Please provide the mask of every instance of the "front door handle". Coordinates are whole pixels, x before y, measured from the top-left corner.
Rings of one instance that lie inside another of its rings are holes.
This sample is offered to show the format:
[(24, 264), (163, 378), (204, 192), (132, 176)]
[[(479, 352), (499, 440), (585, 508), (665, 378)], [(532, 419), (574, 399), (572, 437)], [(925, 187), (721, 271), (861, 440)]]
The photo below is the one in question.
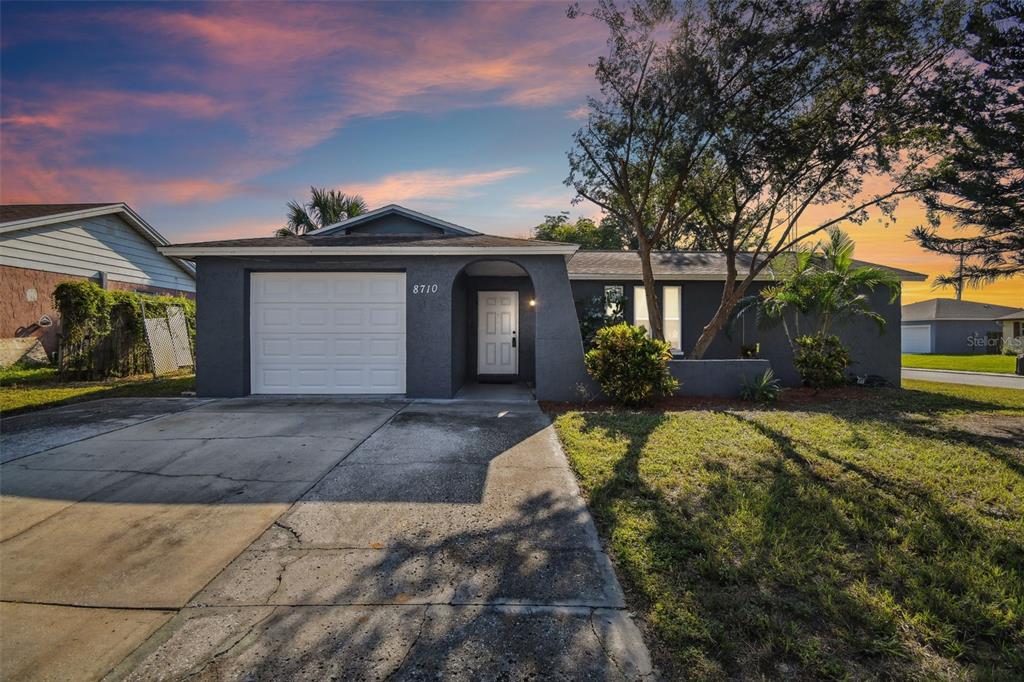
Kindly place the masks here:
[(517, 345), (517, 341), (516, 332), (514, 331), (512, 332), (513, 336), (511, 345), (514, 349)]

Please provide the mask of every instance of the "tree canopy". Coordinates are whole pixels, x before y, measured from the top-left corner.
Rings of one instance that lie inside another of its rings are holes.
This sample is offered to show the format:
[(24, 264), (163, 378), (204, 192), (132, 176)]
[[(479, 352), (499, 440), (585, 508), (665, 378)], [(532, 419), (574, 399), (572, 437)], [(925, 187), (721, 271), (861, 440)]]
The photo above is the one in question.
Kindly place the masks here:
[[(998, 0), (976, 9), (969, 24), (970, 41), (967, 51), (980, 66), (979, 76), (954, 92), (941, 93), (935, 109), (946, 112), (947, 132), (957, 143), (935, 174), (933, 185), (924, 196), (930, 224), (917, 227), (912, 234), (924, 249), (958, 257), (959, 264), (953, 272), (936, 278), (936, 285), (954, 287), (959, 297), (965, 285), (978, 285), (1024, 273), (1024, 1)], [(943, 234), (939, 229), (943, 218), (948, 218), (954, 232)]]
[(565, 211), (558, 214), (546, 216), (544, 222), (533, 228), (534, 238), (542, 240), (572, 243), (577, 244), (586, 249), (597, 249), (620, 250), (624, 245), (624, 236), (609, 223), (602, 221), (596, 224), (592, 219), (585, 217), (580, 217), (574, 222), (570, 222), (569, 213)]
[[(590, 14), (609, 28), (608, 51), (594, 67), (601, 95), (589, 100), (589, 119), (574, 138), (567, 184), (636, 232), (654, 335), (662, 335), (649, 251), (673, 220), (689, 223), (704, 242), (726, 255), (727, 273), (719, 306), (690, 353), (700, 358), (757, 276), (776, 258), (838, 223), (863, 223), (873, 208), (890, 218), (898, 198), (922, 191), (946, 141), (931, 115), (935, 91), (953, 91), (953, 83), (969, 78), (969, 69), (952, 58), (963, 44), (965, 5), (943, 0), (716, 0), (678, 5), (658, 0), (633, 3), (623, 10), (609, 0), (601, 0)], [(869, 195), (863, 184), (867, 176), (886, 177), (886, 187)], [(807, 208), (827, 206), (826, 216), (808, 226)], [(745, 251), (754, 255), (741, 272), (736, 257)]]

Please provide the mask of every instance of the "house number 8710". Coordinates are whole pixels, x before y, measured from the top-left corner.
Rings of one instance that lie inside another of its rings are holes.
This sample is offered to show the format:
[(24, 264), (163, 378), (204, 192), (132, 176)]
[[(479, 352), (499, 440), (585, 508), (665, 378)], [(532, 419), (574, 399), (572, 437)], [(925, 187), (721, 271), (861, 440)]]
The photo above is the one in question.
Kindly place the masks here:
[(438, 291), (438, 284), (414, 284), (412, 290), (413, 294), (432, 294)]

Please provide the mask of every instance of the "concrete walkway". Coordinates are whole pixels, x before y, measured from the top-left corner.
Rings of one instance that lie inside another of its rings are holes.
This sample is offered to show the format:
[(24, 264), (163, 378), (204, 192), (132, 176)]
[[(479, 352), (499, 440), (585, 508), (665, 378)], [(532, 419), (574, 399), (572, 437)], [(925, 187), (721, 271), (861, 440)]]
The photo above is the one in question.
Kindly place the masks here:
[(903, 379), (918, 380), (992, 387), (1024, 389), (1024, 376), (1007, 374), (946, 370), (907, 368), (902, 368), (901, 375)]
[(1, 678), (8, 679), (81, 678), (142, 679), (349, 679), (640, 678), (652, 676), (647, 650), (624, 607), (622, 594), (548, 420), (534, 405), (366, 403), (305, 399), (246, 399), (207, 403), (17, 459), (2, 466), (0, 617), (3, 625)]

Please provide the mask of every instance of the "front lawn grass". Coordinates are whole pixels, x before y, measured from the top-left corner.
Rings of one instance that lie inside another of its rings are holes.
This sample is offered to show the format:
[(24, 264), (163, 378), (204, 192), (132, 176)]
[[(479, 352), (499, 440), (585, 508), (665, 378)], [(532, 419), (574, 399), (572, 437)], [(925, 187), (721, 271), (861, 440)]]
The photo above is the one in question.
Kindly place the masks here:
[(1007, 355), (981, 354), (949, 355), (917, 354), (902, 354), (902, 366), (910, 368), (952, 370), (1003, 373), (1013, 374), (1015, 370), (1015, 357)]
[(155, 379), (150, 375), (112, 379), (108, 381), (80, 382), (58, 382), (54, 368), (44, 367), (40, 368), (13, 368), (0, 370), (0, 412), (9, 416), (15, 414), (86, 400), (120, 397), (151, 397), (164, 396), (177, 397), (184, 391), (194, 390), (194, 373), (179, 373), (165, 376)]
[(666, 679), (951, 679), (1024, 679), (1024, 391), (910, 381), (904, 389), (864, 389), (864, 399), (822, 397), (820, 402), (761, 407), (677, 411), (576, 411), (559, 414), (554, 422), (627, 592), (631, 608), (638, 614)]

